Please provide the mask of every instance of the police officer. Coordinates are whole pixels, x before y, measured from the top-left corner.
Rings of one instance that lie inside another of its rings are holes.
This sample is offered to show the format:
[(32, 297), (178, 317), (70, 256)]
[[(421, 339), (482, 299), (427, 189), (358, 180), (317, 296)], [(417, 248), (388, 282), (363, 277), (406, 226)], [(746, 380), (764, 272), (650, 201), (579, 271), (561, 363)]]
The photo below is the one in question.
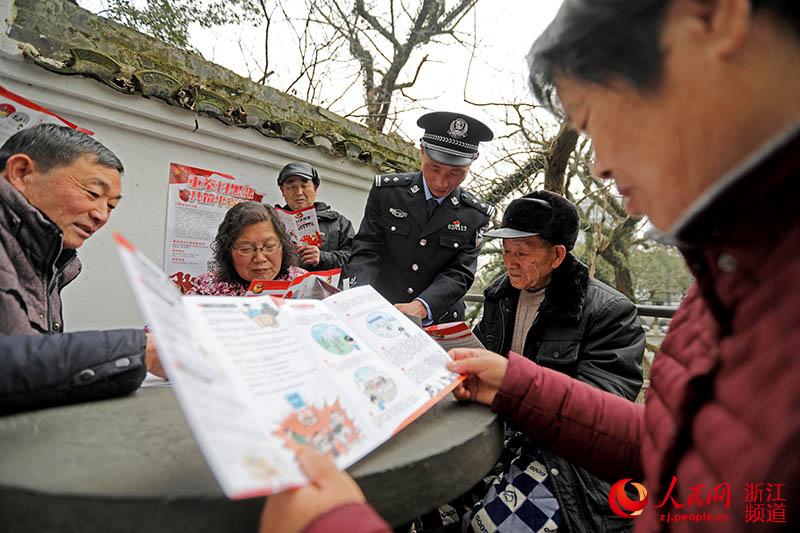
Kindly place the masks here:
[(320, 180), (319, 173), (311, 164), (304, 162), (293, 162), (284, 166), (279, 173), (277, 183), (286, 202), (284, 206), (275, 206), (290, 211), (302, 209), (314, 205), (322, 238), (322, 246), (306, 245), (298, 247), (300, 266), (309, 271), (318, 271), (345, 267), (350, 257), (354, 231), (350, 220), (324, 203), (316, 201)]
[(492, 140), (493, 133), (484, 123), (460, 113), (434, 112), (420, 117), (416, 124), (426, 130), (420, 142), (421, 172), (413, 173), (378, 175), (369, 194), (362, 223), (355, 237), (348, 272), (354, 285), (371, 285), (405, 314), (419, 317), (424, 325), (464, 319), (463, 297), (473, 283), (483, 234), (493, 212), (493, 207), (460, 187), (478, 154), (479, 142)]

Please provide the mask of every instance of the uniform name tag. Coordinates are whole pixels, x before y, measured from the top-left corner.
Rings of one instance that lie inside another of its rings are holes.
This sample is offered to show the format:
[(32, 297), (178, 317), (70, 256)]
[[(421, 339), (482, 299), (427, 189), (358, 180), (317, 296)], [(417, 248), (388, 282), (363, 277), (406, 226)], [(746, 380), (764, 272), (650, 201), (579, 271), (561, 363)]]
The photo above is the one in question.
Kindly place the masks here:
[(461, 224), (459, 220), (455, 220), (447, 226), (449, 230), (464, 232), (468, 231), (468, 226), (463, 224)]

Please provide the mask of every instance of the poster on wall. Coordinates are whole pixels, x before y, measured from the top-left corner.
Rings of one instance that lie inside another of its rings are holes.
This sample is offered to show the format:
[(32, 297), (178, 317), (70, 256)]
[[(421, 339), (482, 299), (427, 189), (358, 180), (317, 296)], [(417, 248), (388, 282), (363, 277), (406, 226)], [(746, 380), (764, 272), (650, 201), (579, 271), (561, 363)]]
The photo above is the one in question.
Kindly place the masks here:
[(264, 196), (248, 182), (232, 175), (179, 164), (171, 163), (170, 168), (164, 262), (164, 269), (183, 293), (191, 288), (196, 277), (208, 271), (208, 264), (212, 254), (210, 246), (217, 232), (218, 227), (228, 209), (240, 202), (249, 200), (261, 202)]
[(64, 119), (52, 112), (30, 101), (0, 85), (0, 146), (14, 134), (23, 129), (46, 123), (68, 126), (93, 136), (93, 132), (80, 127)]

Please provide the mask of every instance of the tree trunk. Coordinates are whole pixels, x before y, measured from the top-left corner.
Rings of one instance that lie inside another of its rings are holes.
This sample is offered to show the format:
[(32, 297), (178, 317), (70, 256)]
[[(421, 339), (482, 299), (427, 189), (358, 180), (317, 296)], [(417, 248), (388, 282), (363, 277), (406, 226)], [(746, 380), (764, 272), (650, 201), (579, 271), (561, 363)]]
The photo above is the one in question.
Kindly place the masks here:
[(578, 138), (578, 132), (572, 129), (565, 122), (562, 123), (559, 131), (549, 148), (546, 157), (544, 188), (546, 190), (565, 195), (565, 173), (570, 157), (576, 146)]
[(628, 252), (630, 248), (638, 221), (637, 219), (628, 218), (616, 228), (610, 237), (610, 243), (600, 253), (601, 257), (614, 269), (615, 285), (618, 290), (635, 302), (635, 297), (633, 287), (633, 277), (632, 277)]

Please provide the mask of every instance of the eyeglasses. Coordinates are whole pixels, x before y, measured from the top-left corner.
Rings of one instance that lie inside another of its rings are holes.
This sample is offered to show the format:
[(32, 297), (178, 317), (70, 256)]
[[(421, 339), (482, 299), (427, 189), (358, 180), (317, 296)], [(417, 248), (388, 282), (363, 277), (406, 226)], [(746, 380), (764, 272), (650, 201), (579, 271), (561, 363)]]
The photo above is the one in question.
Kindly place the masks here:
[(275, 253), (281, 248), (281, 244), (270, 244), (272, 245), (258, 246), (258, 247), (251, 245), (232, 246), (232, 249), (238, 253), (243, 256), (250, 257), (256, 254), (257, 251), (260, 250), (266, 255), (270, 255)]

